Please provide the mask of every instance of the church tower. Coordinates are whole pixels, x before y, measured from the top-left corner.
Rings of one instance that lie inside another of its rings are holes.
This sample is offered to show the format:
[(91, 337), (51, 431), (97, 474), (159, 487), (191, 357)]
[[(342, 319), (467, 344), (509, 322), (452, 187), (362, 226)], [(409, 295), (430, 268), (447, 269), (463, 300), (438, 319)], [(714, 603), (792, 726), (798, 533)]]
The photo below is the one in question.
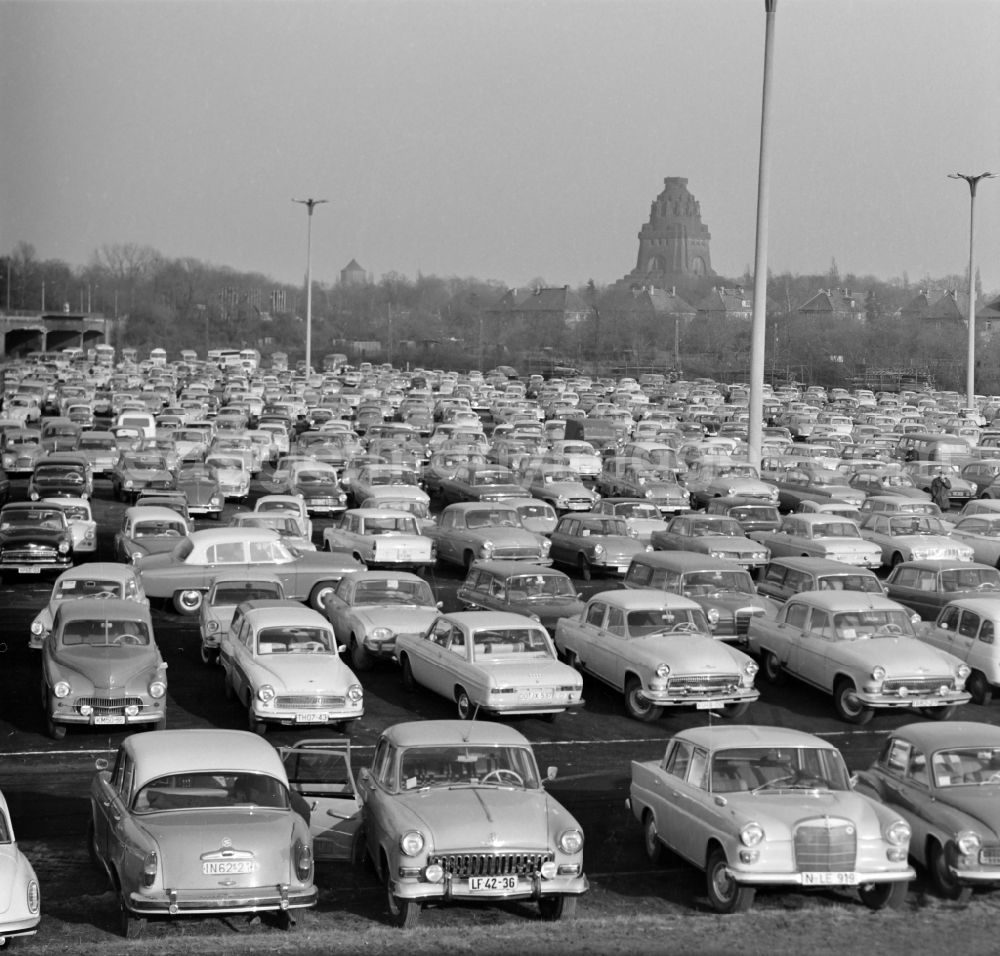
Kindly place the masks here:
[(636, 269), (625, 279), (633, 284), (668, 287), (681, 277), (701, 277), (714, 275), (711, 265), (709, 249), (710, 232), (700, 219), (700, 205), (689, 192), (686, 177), (669, 177), (664, 180), (664, 189), (652, 203), (649, 219), (637, 235), (640, 241)]

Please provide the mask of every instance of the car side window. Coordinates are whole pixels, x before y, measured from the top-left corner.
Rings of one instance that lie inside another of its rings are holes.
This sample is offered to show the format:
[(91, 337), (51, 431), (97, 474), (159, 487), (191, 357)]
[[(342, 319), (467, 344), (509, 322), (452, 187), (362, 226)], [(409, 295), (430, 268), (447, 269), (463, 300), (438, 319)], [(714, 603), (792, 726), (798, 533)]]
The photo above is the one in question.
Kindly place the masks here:
[(958, 633), (964, 637), (974, 639), (979, 629), (980, 619), (979, 614), (966, 610), (962, 613), (958, 629)]
[(588, 606), (586, 614), (586, 623), (594, 626), (600, 628), (604, 619), (605, 607), (602, 603), (596, 602)]
[(993, 644), (995, 640), (995, 630), (993, 620), (983, 620), (979, 633), (978, 640), (986, 644)]
[(334, 592), (337, 597), (346, 603), (349, 603), (349, 599), (352, 587), (351, 577), (345, 576), (337, 585)]
[(901, 568), (894, 577), (893, 584), (900, 587), (915, 588), (919, 587), (918, 580), (922, 577), (927, 577), (923, 575), (916, 569), (912, 568)]
[(624, 611), (619, 608), (612, 607), (608, 609), (606, 626), (606, 630), (610, 633), (620, 637), (625, 637), (625, 618)]
[(667, 774), (682, 779), (686, 779), (692, 756), (692, 745), (684, 741), (675, 741), (670, 752), (667, 756), (664, 769)]
[(803, 591), (812, 589), (812, 583), (810, 575), (805, 572), (793, 569), (789, 569), (785, 577), (785, 587), (790, 593), (795, 594)]
[(960, 608), (953, 606), (947, 606), (941, 613), (938, 619), (938, 626), (943, 629), (952, 630), (957, 630), (960, 613)]
[(910, 744), (902, 740), (895, 739), (890, 741), (885, 750), (882, 762), (888, 771), (896, 775), (901, 775), (908, 769), (910, 754), (912, 748)]
[(207, 562), (210, 564), (229, 564), (242, 563), (244, 559), (244, 551), (242, 542), (224, 542), (207, 548)]
[(770, 584), (780, 585), (784, 582), (786, 575), (786, 570), (782, 565), (771, 565), (767, 567), (763, 580)]
[(907, 775), (910, 781), (925, 787), (929, 785), (929, 776), (926, 755), (915, 749), (910, 753)]
[(815, 636), (826, 638), (832, 638), (834, 634), (830, 615), (825, 611), (818, 609), (813, 609), (810, 620), (809, 632)]
[(792, 627), (800, 629), (804, 629), (809, 607), (803, 604), (791, 604), (786, 609), (784, 623)]
[(648, 566), (639, 562), (633, 562), (628, 571), (625, 579), (627, 583), (635, 585), (639, 587), (648, 587), (652, 574), (652, 569)]
[(456, 627), (453, 627), (443, 641), (443, 646), (448, 650), (457, 655), (464, 657), (466, 648), (465, 633)]
[(686, 779), (688, 783), (697, 788), (703, 790), (707, 789), (708, 781), (708, 757), (706, 751), (700, 748), (696, 748), (693, 753), (690, 762)]
[(379, 741), (373, 758), (371, 774), (374, 780), (386, 787), (391, 787), (391, 782), (389, 778), (389, 774), (392, 761), (393, 749), (384, 738)]

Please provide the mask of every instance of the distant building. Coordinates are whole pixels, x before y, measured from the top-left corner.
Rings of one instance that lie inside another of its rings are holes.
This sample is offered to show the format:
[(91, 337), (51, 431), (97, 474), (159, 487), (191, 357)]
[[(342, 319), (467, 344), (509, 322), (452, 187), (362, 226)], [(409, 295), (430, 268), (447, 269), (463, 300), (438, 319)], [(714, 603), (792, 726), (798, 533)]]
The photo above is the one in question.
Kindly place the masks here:
[(718, 319), (738, 319), (748, 320), (752, 319), (753, 303), (753, 290), (747, 290), (741, 286), (729, 288), (722, 286), (712, 288), (709, 292), (696, 306), (699, 320)]
[(600, 302), (601, 321), (613, 321), (651, 318), (685, 322), (695, 318), (697, 309), (677, 294), (675, 287), (664, 289), (648, 286), (627, 289), (618, 284), (610, 289)]
[(865, 297), (846, 289), (836, 289), (820, 290), (806, 302), (796, 310), (799, 316), (807, 318), (862, 321), (865, 317)]
[(340, 284), (344, 286), (362, 286), (369, 283), (369, 277), (367, 271), (353, 258), (340, 272)]
[(898, 311), (899, 317), (905, 319), (918, 319), (934, 321), (957, 321), (968, 322), (968, 293), (952, 290), (941, 291), (922, 289)]
[(593, 308), (565, 284), (561, 287), (549, 288), (539, 287), (527, 290), (519, 289), (509, 289), (492, 308), (486, 310), (487, 316), (503, 318), (512, 321), (561, 323), (565, 328), (573, 328), (593, 314)]

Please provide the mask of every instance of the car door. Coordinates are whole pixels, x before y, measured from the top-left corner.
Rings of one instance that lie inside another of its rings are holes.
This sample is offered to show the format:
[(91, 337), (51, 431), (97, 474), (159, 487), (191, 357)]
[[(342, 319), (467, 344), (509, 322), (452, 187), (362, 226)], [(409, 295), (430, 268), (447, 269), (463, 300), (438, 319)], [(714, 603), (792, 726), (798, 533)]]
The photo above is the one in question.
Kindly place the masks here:
[(254, 636), (248, 621), (244, 618), (237, 622), (234, 618), (233, 626), (220, 643), (220, 654), (219, 661), (236, 698), (241, 701), (246, 701), (246, 691), (249, 687), (248, 663), (252, 656), (252, 644)]
[(352, 858), (356, 838), (361, 822), (361, 804), (350, 762), (350, 742), (342, 739), (320, 739), (299, 742), (292, 746), (279, 748), (279, 753), (286, 771), (292, 792), (302, 797), (308, 806), (314, 856), (317, 861), (348, 860)]
[(552, 533), (550, 539), (551, 543), (550, 556), (553, 561), (572, 564), (576, 564), (576, 540), (581, 523), (578, 518), (567, 517), (561, 519)]
[(826, 687), (830, 684), (829, 659), (832, 643), (836, 640), (831, 616), (827, 611), (813, 607), (806, 626), (801, 630), (799, 640), (790, 642), (787, 668), (803, 680), (818, 686)]
[(458, 642), (453, 646), (453, 632), (457, 628), (447, 619), (439, 619), (415, 641), (407, 643), (407, 656), (414, 678), (420, 685), (450, 698), (453, 684), (448, 682), (455, 674), (459, 649)]
[(707, 796), (705, 789), (708, 777), (708, 756), (705, 750), (687, 741), (674, 741), (665, 761), (664, 769), (665, 799), (667, 812), (660, 815), (657, 821), (661, 837), (667, 845), (681, 856), (700, 866), (704, 865), (703, 854), (698, 852), (698, 846), (703, 843), (705, 830), (704, 820), (705, 812), (703, 805)]

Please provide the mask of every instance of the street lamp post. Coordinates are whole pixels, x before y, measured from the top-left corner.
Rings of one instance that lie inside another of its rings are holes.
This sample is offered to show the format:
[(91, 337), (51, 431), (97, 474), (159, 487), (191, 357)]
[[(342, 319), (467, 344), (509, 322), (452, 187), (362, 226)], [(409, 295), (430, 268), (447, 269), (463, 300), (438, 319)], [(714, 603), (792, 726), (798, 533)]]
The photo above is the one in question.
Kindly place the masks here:
[(966, 180), (970, 189), (969, 271), (967, 352), (966, 407), (975, 409), (975, 343), (976, 339), (975, 318), (974, 234), (974, 213), (976, 192), (979, 181), (988, 178), (995, 178), (995, 174), (986, 172), (977, 175), (965, 174), (949, 174), (949, 178)]
[(292, 199), (293, 202), (306, 205), (308, 211), (307, 244), (306, 301), (306, 373), (307, 377), (312, 370), (311, 353), (311, 316), (312, 308), (311, 259), (311, 223), (314, 207), (329, 201), (322, 199), (318, 200), (310, 198), (304, 200)]

